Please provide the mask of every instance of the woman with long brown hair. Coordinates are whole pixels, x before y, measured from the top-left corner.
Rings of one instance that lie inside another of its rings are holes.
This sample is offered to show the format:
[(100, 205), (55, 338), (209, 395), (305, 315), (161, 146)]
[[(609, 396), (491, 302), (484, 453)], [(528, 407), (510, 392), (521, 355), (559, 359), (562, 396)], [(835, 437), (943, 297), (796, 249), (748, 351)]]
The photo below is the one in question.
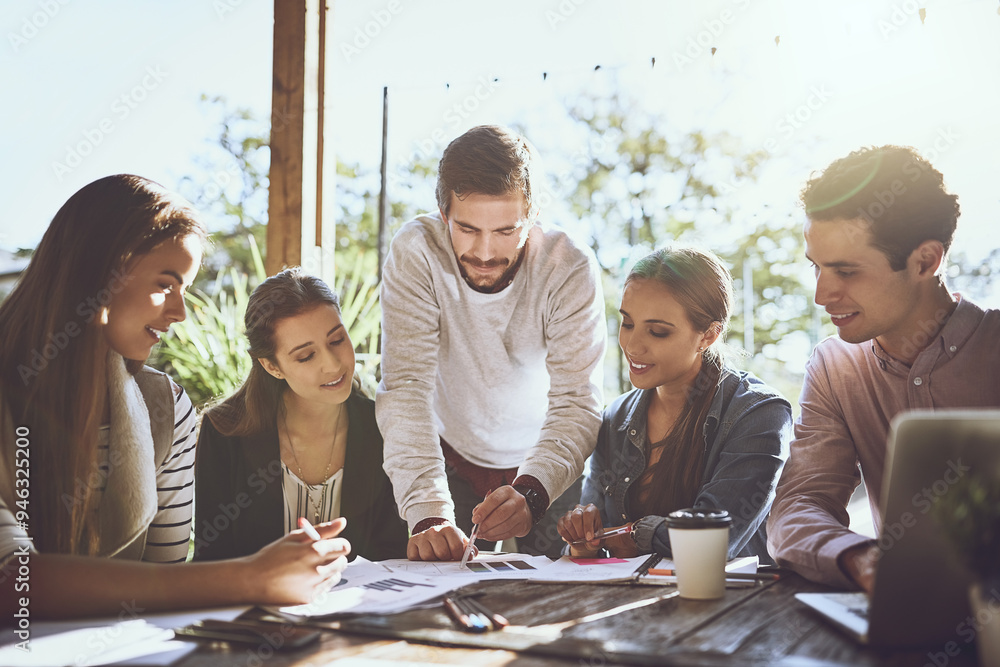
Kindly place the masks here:
[[(732, 306), (732, 278), (715, 254), (685, 247), (665, 247), (639, 260), (627, 277), (622, 297), (619, 342), (628, 364), (630, 379), (636, 389), (616, 399), (606, 410), (583, 489), (581, 504), (558, 520), (558, 530), (566, 542), (587, 542), (569, 547), (573, 556), (595, 555), (603, 548), (620, 557), (655, 552), (670, 558), (671, 550), (665, 516), (674, 510), (692, 507), (726, 509), (732, 518), (728, 557), (755, 555), (770, 563), (763, 529), (791, 432), (790, 403), (747, 371), (739, 371), (726, 363), (721, 349)], [(629, 523), (632, 531), (602, 539), (604, 528)]]
[[(119, 175), (102, 178), (76, 192), (55, 215), (22, 278), (0, 308), (0, 562), (30, 573), (30, 586), (16, 585), (14, 577), (5, 576), (0, 584), (0, 605), (5, 613), (28, 602), (33, 617), (75, 616), (118, 612), (124, 599), (146, 610), (228, 604), (304, 602), (337, 581), (349, 546), (340, 538), (314, 542), (301, 532), (264, 548), (253, 556), (225, 564), (165, 565), (187, 560), (192, 512), (195, 414), (187, 394), (164, 374), (144, 366), (145, 359), (171, 324), (185, 319), (184, 293), (198, 272), (206, 232), (197, 214), (185, 200), (138, 176)], [(325, 538), (333, 538), (343, 526), (341, 522), (318, 528)]]
[[(398, 515), (388, 477), (383, 470), (383, 443), (375, 419), (374, 402), (362, 392), (355, 370), (354, 348), (341, 316), (339, 299), (324, 282), (294, 266), (264, 280), (249, 298), (244, 322), (253, 366), (243, 385), (231, 396), (206, 412), (198, 443), (195, 560), (241, 557), (295, 529), (298, 516), (319, 524), (341, 516), (348, 520), (342, 536), (351, 543), (352, 553), (373, 560), (406, 557), (407, 528)], [(227, 508), (239, 507), (239, 516), (227, 516)]]

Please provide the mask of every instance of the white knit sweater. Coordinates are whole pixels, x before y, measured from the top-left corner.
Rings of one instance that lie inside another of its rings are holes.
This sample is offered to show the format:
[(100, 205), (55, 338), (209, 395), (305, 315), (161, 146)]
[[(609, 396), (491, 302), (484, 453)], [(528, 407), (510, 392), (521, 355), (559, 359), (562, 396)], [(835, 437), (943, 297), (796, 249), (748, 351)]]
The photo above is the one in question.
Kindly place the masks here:
[(410, 220), (395, 236), (384, 268), (381, 290), (382, 324), (382, 380), (376, 396), (376, 414), (385, 442), (385, 469), (393, 484), (396, 500), (410, 528), (427, 516), (455, 520), (439, 440), (443, 437), (464, 459), (487, 468), (514, 468), (538, 478), (554, 501), (579, 475), (594, 446), (601, 419), (602, 395), (602, 361), (608, 340), (597, 263), (591, 252), (557, 229), (535, 225), (529, 233), (525, 258), (511, 285), (495, 295), (473, 291), (462, 277), (446, 225), (436, 213)]

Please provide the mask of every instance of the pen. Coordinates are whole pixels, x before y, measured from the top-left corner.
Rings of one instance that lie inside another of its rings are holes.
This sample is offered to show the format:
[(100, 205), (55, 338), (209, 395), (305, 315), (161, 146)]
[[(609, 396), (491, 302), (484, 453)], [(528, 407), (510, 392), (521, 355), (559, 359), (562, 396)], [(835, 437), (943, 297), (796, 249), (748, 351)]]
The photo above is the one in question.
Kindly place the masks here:
[(635, 572), (633, 576), (636, 580), (641, 576), (647, 574), (653, 566), (654, 566), (663, 559), (662, 555), (654, 552), (645, 560)]
[(304, 517), (300, 517), (298, 520), (298, 527), (303, 530), (305, 534), (315, 541), (320, 541), (322, 538), (310, 522)]
[(603, 539), (609, 537), (626, 534), (630, 534), (633, 530), (632, 524), (627, 524), (622, 526), (609, 529), (603, 532), (599, 535), (594, 536), (593, 540), (588, 540), (584, 539), (575, 541), (568, 543), (572, 546), (577, 546), (585, 544), (589, 542)]
[(486, 616), (496, 629), (500, 629), (509, 626), (509, 621), (503, 616), (489, 610), (478, 600), (474, 598), (466, 598), (468, 603)]
[(474, 623), (479, 623), (487, 630), (491, 629), (491, 620), (486, 614), (482, 612), (468, 600), (456, 596), (453, 600), (459, 609), (468, 615), (469, 619)]
[[(463, 569), (472, 555), (472, 551), (474, 547), (474, 543), (477, 538), (479, 528), (479, 524), (474, 524), (469, 537), (469, 542), (463, 554), (460, 565)], [(491, 489), (484, 498), (484, 502), (492, 492)]]
[(474, 620), (460, 609), (450, 597), (444, 597), (442, 601), (446, 611), (451, 618), (464, 630), (472, 632), (484, 632), (487, 628), (478, 617)]
[[(727, 579), (744, 580), (775, 581), (780, 580), (781, 575), (774, 573), (743, 573), (735, 572), (731, 573), (727, 572), (724, 577)], [(676, 569), (649, 569), (647, 574), (658, 576), (676, 576)]]

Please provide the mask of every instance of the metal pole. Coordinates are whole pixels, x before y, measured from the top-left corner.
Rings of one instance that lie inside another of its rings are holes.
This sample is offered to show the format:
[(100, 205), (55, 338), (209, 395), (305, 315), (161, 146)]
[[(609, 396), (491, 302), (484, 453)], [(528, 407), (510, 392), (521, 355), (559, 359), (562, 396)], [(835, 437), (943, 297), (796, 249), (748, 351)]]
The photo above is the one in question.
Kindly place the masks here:
[(377, 241), (377, 252), (378, 256), (377, 274), (380, 283), (385, 252), (385, 236), (387, 224), (387, 136), (388, 114), (388, 87), (383, 86), (383, 115), (380, 178), (379, 215)]
[(748, 249), (744, 260), (743, 269), (743, 305), (744, 327), (744, 348), (752, 357), (755, 353), (754, 320), (754, 296), (752, 266), (752, 258)]

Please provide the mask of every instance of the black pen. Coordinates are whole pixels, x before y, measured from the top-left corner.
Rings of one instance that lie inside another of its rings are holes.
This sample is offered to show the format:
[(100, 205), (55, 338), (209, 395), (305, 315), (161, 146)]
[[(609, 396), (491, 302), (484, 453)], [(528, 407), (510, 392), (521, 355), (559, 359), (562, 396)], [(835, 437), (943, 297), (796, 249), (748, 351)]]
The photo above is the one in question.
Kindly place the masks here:
[(649, 556), (635, 572), (633, 576), (637, 579), (639, 577), (647, 574), (649, 569), (656, 565), (663, 557), (655, 552)]

